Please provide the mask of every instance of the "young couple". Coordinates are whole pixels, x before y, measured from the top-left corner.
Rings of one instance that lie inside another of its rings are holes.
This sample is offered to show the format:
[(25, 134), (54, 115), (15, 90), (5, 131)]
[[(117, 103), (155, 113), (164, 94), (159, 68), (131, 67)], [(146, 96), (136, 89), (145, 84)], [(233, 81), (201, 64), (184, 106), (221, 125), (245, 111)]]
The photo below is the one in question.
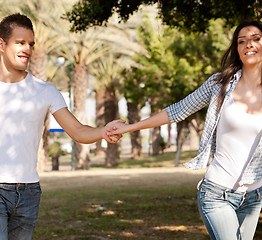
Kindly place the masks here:
[(32, 239), (33, 230), (37, 219), (41, 192), (38, 175), (36, 170), (37, 152), (45, 115), (49, 110), (61, 126), (74, 140), (83, 143), (91, 143), (103, 138), (112, 143), (117, 142), (123, 133), (160, 126), (172, 122), (178, 122), (204, 107), (209, 105), (198, 154), (192, 161), (188, 162), (185, 166), (194, 169), (205, 168), (212, 152), (212, 160), (200, 185), (198, 193), (198, 207), (204, 223), (212, 239), (221, 240), (249, 240), (253, 238), (258, 220), (262, 202), (262, 73), (262, 24), (256, 21), (240, 24), (236, 29), (230, 46), (223, 59), (223, 68), (221, 72), (213, 75), (199, 88), (178, 103), (173, 104), (157, 114), (140, 122), (129, 125), (120, 120), (114, 121), (102, 128), (94, 128), (81, 124), (68, 110), (60, 93), (52, 84), (39, 80), (26, 71), (34, 44), (34, 33), (31, 21), (25, 15), (15, 14), (4, 18), (0, 24), (0, 126), (1, 130), (0, 139), (0, 240), (28, 240)]

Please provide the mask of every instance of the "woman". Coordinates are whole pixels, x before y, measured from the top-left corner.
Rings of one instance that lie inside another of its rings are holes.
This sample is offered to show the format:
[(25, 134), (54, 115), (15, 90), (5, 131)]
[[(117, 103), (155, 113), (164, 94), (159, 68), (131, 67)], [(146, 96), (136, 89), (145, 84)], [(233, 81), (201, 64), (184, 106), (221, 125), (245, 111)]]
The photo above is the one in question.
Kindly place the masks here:
[(205, 168), (212, 152), (212, 160), (203, 179), (200, 183), (198, 194), (198, 207), (204, 223), (212, 239), (221, 240), (232, 240), (236, 239), (247, 240), (253, 239), (261, 208), (262, 200), (262, 70), (262, 22), (253, 21), (240, 24), (235, 30), (231, 45), (222, 60), (223, 71), (213, 75), (199, 88), (184, 99), (168, 107), (161, 112), (140, 122), (128, 125), (119, 123), (115, 125), (115, 130), (110, 134), (119, 134), (147, 128), (151, 128), (172, 122), (179, 122), (209, 104), (205, 124), (197, 157), (184, 165), (193, 169)]

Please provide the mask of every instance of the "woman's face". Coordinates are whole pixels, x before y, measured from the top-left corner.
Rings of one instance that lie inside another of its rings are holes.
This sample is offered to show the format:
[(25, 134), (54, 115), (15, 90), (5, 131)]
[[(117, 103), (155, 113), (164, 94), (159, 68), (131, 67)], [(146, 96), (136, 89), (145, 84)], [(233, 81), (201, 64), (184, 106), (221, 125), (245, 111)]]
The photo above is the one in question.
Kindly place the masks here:
[(262, 63), (262, 33), (257, 27), (253, 26), (249, 26), (242, 28), (239, 33), (237, 43), (238, 41), (238, 52), (241, 60), (244, 66), (253, 66), (257, 64)]

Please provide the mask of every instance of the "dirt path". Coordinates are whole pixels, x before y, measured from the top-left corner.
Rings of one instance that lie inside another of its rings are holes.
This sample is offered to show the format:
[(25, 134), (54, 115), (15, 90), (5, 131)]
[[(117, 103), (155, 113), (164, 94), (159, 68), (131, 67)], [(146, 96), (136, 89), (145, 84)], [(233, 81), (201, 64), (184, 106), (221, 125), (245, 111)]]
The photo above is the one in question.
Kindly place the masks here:
[(40, 173), (40, 177), (41, 185), (43, 190), (47, 189), (48, 190), (63, 189), (74, 188), (84, 186), (110, 186), (141, 185), (147, 186), (154, 185), (179, 184), (177, 185), (186, 184), (196, 184), (203, 177), (205, 170), (192, 170), (182, 167), (162, 168), (147, 168), (115, 169), (103, 169), (91, 168), (90, 170), (82, 171), (68, 171), (50, 172), (46, 172)]

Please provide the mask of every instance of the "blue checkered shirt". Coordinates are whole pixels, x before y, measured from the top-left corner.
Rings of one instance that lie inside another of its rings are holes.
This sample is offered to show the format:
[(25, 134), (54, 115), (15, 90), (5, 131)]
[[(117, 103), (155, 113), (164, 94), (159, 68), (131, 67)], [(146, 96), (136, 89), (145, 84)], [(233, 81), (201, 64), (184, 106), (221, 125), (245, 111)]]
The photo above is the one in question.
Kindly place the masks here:
[[(188, 168), (197, 169), (206, 168), (211, 155), (212, 159), (216, 149), (216, 129), (224, 104), (228, 100), (240, 78), (243, 70), (239, 70), (234, 76), (230, 82), (226, 92), (224, 101), (220, 111), (217, 115), (218, 99), (221, 87), (221, 85), (215, 80), (219, 73), (212, 75), (205, 83), (192, 93), (182, 100), (166, 108), (167, 113), (169, 117), (170, 122), (178, 122), (183, 120), (189, 116), (208, 105), (209, 105), (206, 116), (206, 118), (197, 156), (190, 161), (184, 164)], [(240, 185), (247, 184), (251, 184), (262, 179), (262, 139), (261, 137), (258, 145), (252, 157), (246, 167), (239, 182)]]

